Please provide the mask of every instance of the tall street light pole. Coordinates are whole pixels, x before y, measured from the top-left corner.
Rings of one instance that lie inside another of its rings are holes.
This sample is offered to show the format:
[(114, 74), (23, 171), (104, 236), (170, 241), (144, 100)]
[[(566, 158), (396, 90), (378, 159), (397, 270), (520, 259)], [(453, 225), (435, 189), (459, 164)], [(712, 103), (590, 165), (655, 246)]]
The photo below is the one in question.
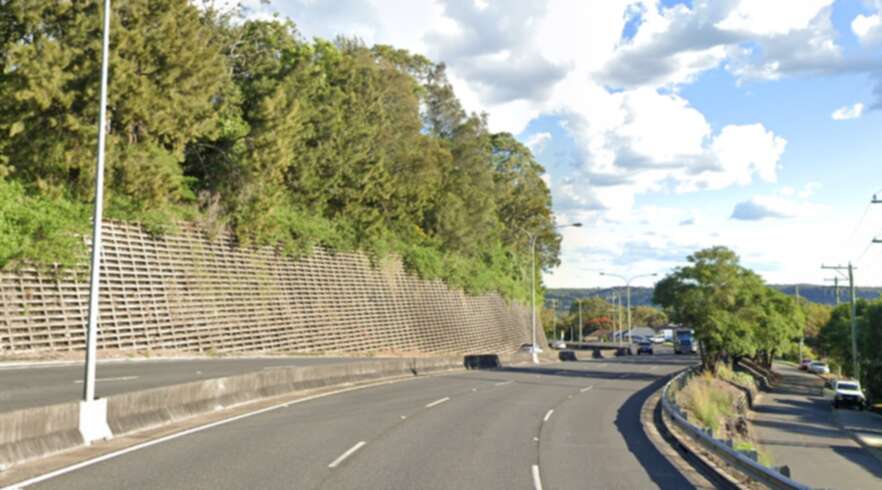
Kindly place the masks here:
[[(537, 234), (524, 230), (530, 239), (531, 257), (531, 315), (532, 337), (532, 362), (537, 365), (539, 361), (537, 349), (536, 322), (536, 308), (535, 293), (536, 271), (535, 248)], [(558, 225), (553, 228), (557, 229), (568, 227), (581, 227), (582, 223), (571, 223), (573, 224)]]
[(100, 284), (100, 260), (102, 244), (103, 194), (105, 153), (109, 44), (111, 7), (111, 0), (104, 0), (103, 30), (99, 112), (97, 157), (95, 183), (95, 193), (90, 278), (89, 312), (86, 339), (85, 373), (83, 399), (80, 405), (79, 428), (84, 440), (88, 444), (95, 440), (109, 438), (112, 434), (107, 424), (106, 411), (106, 400), (95, 400), (95, 380), (99, 306)]
[(616, 274), (604, 272), (600, 272), (600, 275), (614, 277), (625, 280), (626, 290), (627, 325), (628, 327), (629, 345), (632, 341), (631, 307), (630, 285), (632, 281), (639, 278), (648, 277), (654, 277), (658, 275), (657, 273), (636, 275), (629, 278)]

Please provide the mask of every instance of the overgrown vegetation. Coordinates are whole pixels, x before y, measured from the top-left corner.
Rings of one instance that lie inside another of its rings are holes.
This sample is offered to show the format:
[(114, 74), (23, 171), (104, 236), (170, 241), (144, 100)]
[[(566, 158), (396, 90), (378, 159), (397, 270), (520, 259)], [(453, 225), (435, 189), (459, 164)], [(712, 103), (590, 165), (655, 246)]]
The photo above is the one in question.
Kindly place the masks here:
[[(873, 402), (882, 400), (882, 352), (879, 348), (882, 343), (882, 299), (868, 301), (860, 299), (856, 304), (856, 323), (857, 337), (856, 342), (861, 384), (867, 390), (868, 398)], [(855, 377), (853, 370), (852, 341), (850, 313), (850, 305), (844, 304), (835, 308), (827, 324), (822, 327), (818, 335), (816, 349), (828, 358), (832, 371), (841, 371), (846, 377)]]
[(802, 306), (795, 299), (765, 285), (761, 278), (752, 271), (740, 265), (738, 256), (726, 247), (714, 247), (696, 252), (687, 258), (690, 265), (678, 268), (659, 282), (654, 290), (654, 302), (665, 307), (674, 321), (694, 329), (699, 344), (704, 369), (714, 372), (723, 360), (733, 360), (739, 357), (751, 357), (765, 367), (771, 367), (772, 360), (794, 348), (803, 332), (805, 316)]
[[(200, 222), (208, 233), (231, 230), (243, 245), (272, 245), (292, 255), (307, 253), (316, 245), (345, 250), (359, 249), (377, 257), (397, 252), (409, 268), (425, 278), (439, 278), (473, 292), (496, 290), (515, 299), (527, 299), (530, 273), (528, 232), (537, 236), (538, 269), (557, 264), (560, 238), (554, 231), (550, 194), (541, 177), (544, 171), (528, 149), (509, 134), (489, 132), (484, 115), (464, 112), (447, 78), (444, 65), (390, 46), (366, 46), (354, 39), (305, 41), (290, 20), (242, 20), (238, 12), (198, 7), (188, 0), (132, 0), (113, 4), (106, 185), (106, 217), (140, 222), (157, 232), (168, 231), (180, 220)], [(0, 15), (0, 205), (0, 265), (7, 267), (24, 262), (72, 264), (84, 253), (80, 235), (87, 228), (93, 191), (102, 2), (33, 2), (9, 0)]]
[(724, 382), (723, 379), (729, 379), (743, 386), (753, 385), (753, 379), (744, 373), (737, 373), (722, 364), (718, 369), (716, 378), (709, 370), (691, 378), (682, 389), (675, 394), (677, 405), (687, 413), (693, 423), (710, 430), (714, 438), (722, 440), (731, 440), (734, 449), (741, 451), (756, 451), (760, 463), (770, 467), (773, 463), (772, 458), (756, 441), (746, 417), (748, 409), (745, 395), (736, 388)]

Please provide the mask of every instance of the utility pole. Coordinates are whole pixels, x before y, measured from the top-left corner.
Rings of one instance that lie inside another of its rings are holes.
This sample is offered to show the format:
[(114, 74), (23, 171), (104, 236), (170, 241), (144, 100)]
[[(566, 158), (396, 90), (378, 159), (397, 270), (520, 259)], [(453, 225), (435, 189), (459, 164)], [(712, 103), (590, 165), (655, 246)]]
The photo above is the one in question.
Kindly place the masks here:
[(617, 311), (618, 336), (618, 340), (619, 344), (621, 344), (624, 331), (623, 320), (622, 316), (621, 303), (621, 295), (618, 293), (616, 293)]
[(834, 284), (835, 302), (836, 306), (839, 306), (841, 301), (840, 302), (839, 282), (839, 278), (838, 276), (836, 277), (830, 278), (826, 278), (823, 280), (828, 282), (832, 281)]
[[(552, 306), (552, 339), (557, 334), (556, 327), (556, 320), (557, 312), (556, 308), (557, 300), (555, 299), (551, 299), (550, 302)], [(563, 336), (561, 333), (561, 341)]]
[(579, 322), (578, 326), (579, 340), (580, 343), (583, 343), (583, 330), (582, 307), (582, 300), (580, 299), (578, 303), (579, 311)]
[[(822, 269), (833, 270), (840, 274), (847, 269), (847, 277), (849, 281), (850, 295), (850, 308), (851, 334), (853, 373), (856, 380), (861, 381), (860, 374), (857, 346), (856, 303), (856, 292), (854, 282), (854, 276), (853, 272), (856, 268), (849, 262), (847, 266), (831, 266), (821, 265)], [(876, 201), (874, 195), (874, 202)]]
[[(805, 333), (805, 323), (803, 320), (801, 323), (801, 335), (799, 347), (799, 354), (800, 364), (801, 366), (804, 359), (803, 354), (804, 343)], [(795, 287), (795, 291), (797, 306), (800, 312), (802, 312), (801, 301), (799, 289), (799, 283)]]

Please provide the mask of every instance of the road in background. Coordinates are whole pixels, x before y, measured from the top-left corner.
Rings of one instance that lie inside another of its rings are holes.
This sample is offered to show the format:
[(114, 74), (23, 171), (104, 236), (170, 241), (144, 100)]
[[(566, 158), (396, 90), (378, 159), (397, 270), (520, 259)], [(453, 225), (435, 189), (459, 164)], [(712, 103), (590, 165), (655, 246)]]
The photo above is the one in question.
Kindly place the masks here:
[(36, 488), (92, 489), (99, 488), (146, 488), (188, 489), (213, 488), (442, 489), (469, 488), (495, 489), (618, 488), (690, 488), (689, 484), (653, 446), (644, 433), (639, 414), (643, 402), (663, 384), (666, 376), (695, 361), (693, 357), (662, 355), (505, 368), (417, 378), (410, 381), (379, 386), (300, 403), (191, 434), (92, 465), (37, 485)]
[(816, 488), (882, 489), (882, 464), (833, 422), (831, 401), (822, 394), (823, 383), (817, 376), (803, 372), (789, 365), (775, 364), (775, 371), (783, 376), (782, 382), (770, 393), (764, 393), (754, 408), (753, 423), (761, 444), (769, 451), (776, 465), (789, 465), (792, 478)]
[[(115, 394), (208, 379), (230, 376), (279, 367), (370, 361), (379, 358), (304, 357), (266, 357), (260, 358), (171, 359), (98, 361), (96, 396), (103, 397)], [(78, 400), (82, 397), (84, 368), (82, 363), (70, 363), (62, 366), (46, 365), (0, 365), (0, 412)]]

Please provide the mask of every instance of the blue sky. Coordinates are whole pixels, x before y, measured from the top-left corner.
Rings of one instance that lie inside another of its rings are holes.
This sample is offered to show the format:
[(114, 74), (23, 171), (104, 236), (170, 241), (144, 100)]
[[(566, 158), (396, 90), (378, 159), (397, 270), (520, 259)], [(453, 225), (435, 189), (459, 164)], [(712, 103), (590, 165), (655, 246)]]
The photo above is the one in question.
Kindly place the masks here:
[(545, 168), (559, 223), (581, 221), (584, 227), (563, 230), (562, 265), (544, 275), (546, 284), (553, 287), (595, 287), (616, 284), (598, 274), (600, 270), (626, 275), (664, 272), (684, 263), (686, 255), (708, 245), (727, 245), (770, 282), (822, 282), (821, 263), (859, 262), (858, 284), (882, 285), (882, 245), (867, 247), (874, 234), (882, 232), (882, 205), (867, 206), (872, 194), (882, 188), (882, 124), (874, 91), (882, 81), (882, 0), (732, 0), (705, 2), (626, 0), (499, 2), (475, 0), (346, 0), (342, 1), (290, 0), (265, 7), (255, 5), (253, 15), (279, 14), (292, 18), (306, 37), (358, 36), (368, 43), (387, 43), (419, 52), (446, 63), (455, 89), (468, 110), (489, 112), (492, 131), (509, 131), (530, 146)]

